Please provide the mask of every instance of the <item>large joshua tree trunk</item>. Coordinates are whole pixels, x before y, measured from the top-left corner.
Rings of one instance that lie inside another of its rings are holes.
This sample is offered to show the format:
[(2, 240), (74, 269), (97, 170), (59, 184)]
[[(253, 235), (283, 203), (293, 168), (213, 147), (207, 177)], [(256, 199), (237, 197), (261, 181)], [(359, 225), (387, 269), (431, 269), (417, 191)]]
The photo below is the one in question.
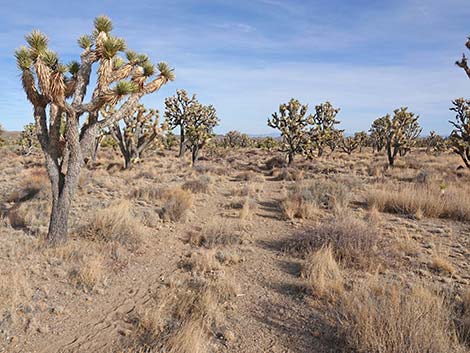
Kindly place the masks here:
[(178, 157), (183, 157), (186, 151), (185, 131), (183, 125), (180, 125), (180, 140), (179, 153)]
[(295, 154), (293, 152), (289, 152), (288, 155), (288, 166), (291, 166), (293, 163), (294, 162), (294, 158)]

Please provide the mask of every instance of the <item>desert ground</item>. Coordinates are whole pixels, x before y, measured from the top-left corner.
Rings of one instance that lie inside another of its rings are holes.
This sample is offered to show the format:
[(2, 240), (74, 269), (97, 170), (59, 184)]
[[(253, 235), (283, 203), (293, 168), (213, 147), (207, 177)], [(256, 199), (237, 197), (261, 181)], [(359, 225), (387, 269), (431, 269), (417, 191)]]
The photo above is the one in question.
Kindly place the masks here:
[(417, 149), (399, 160), (394, 168), (386, 168), (385, 155), (368, 149), (349, 155), (337, 151), (309, 161), (298, 156), (293, 167), (286, 167), (283, 154), (259, 149), (207, 149), (193, 168), (188, 160), (177, 158), (177, 151), (152, 152), (130, 170), (122, 170), (122, 158), (110, 148), (101, 149), (97, 161), (82, 170), (79, 188), (72, 206), (69, 243), (56, 247), (45, 247), (42, 237), (47, 231), (50, 204), (49, 183), (40, 151), (24, 157), (4, 147), (0, 163), (0, 352), (225, 352), (229, 353), (374, 352), (401, 352), (405, 344), (409, 352), (469, 352), (470, 327), (470, 173), (456, 169), (460, 164), (459, 157), (447, 152), (435, 157)]

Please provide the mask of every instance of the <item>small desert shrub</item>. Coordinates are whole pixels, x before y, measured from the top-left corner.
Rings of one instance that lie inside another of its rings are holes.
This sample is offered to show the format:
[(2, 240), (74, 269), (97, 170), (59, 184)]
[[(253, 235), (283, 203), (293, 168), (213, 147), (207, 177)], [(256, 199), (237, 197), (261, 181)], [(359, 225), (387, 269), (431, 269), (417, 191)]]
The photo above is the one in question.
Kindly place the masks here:
[(343, 276), (340, 267), (334, 257), (331, 247), (327, 246), (321, 248), (318, 250), (307, 255), (301, 273), (302, 277), (306, 279), (310, 288), (319, 296), (322, 296), (326, 294), (332, 294), (341, 292), (343, 288)]
[(104, 209), (96, 211), (89, 223), (82, 227), (78, 232), (81, 237), (93, 240), (107, 242), (116, 242), (132, 249), (137, 247), (145, 233), (145, 228), (142, 224), (132, 213), (129, 201), (120, 201)]
[(470, 200), (467, 189), (461, 190), (454, 188), (443, 189), (436, 187), (426, 185), (405, 186), (397, 190), (390, 187), (381, 190), (370, 190), (366, 195), (366, 202), (369, 207), (375, 207), (382, 212), (399, 213), (413, 216), (418, 215), (429, 217), (446, 218), (464, 221), (470, 221)]
[(349, 266), (364, 269), (370, 269), (379, 263), (377, 247), (378, 243), (378, 236), (375, 229), (365, 222), (352, 216), (354, 215), (347, 214), (338, 217), (331, 221), (319, 225), (304, 234), (301, 235), (300, 239), (294, 239), (286, 245), (286, 250), (304, 256), (313, 251), (321, 249), (323, 247), (330, 247), (334, 255), (335, 259), (345, 266)]
[(194, 193), (207, 193), (209, 190), (210, 186), (212, 182), (211, 178), (207, 175), (202, 175), (197, 179), (188, 181), (183, 184), (182, 187), (183, 190), (189, 190)]
[(332, 181), (320, 180), (307, 183), (300, 183), (295, 185), (289, 190), (286, 198), (281, 201), (281, 209), (286, 217), (290, 219), (296, 218), (310, 218), (315, 215), (318, 208), (337, 209), (341, 209), (346, 208), (349, 202), (350, 195), (348, 189), (341, 184)]
[(340, 335), (350, 346), (358, 352), (371, 353), (440, 353), (461, 352), (457, 339), (456, 331), (451, 320), (451, 314), (443, 299), (432, 293), (428, 289), (419, 286), (409, 289), (401, 285), (395, 285), (383, 283), (369, 283), (375, 281), (365, 281), (367, 282), (356, 286), (349, 292), (344, 292), (337, 309), (337, 321)]
[(462, 300), (457, 317), (457, 325), (460, 341), (470, 346), (470, 289), (467, 289), (463, 294)]
[(193, 206), (193, 195), (190, 191), (184, 190), (180, 187), (176, 187), (171, 189), (166, 192), (163, 198), (165, 201), (162, 208), (161, 212), (161, 216), (163, 220), (178, 221), (182, 220), (186, 217), (188, 210)]
[(208, 347), (214, 334), (218, 335), (224, 304), (234, 296), (234, 289), (223, 279), (209, 280), (202, 278), (191, 278), (183, 282), (170, 283), (167, 287), (162, 289), (156, 298), (158, 303), (155, 308), (133, 318), (134, 329), (131, 334), (123, 338), (122, 345), (124, 349), (140, 350), (145, 352), (192, 353), (205, 353), (209, 351)]

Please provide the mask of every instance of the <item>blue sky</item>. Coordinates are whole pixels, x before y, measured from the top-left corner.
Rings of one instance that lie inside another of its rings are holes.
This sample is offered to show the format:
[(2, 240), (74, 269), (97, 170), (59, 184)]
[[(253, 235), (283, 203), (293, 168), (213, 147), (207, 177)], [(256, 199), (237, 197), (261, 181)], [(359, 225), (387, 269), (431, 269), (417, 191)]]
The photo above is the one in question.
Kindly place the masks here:
[(454, 63), (465, 50), (464, 43), (470, 32), (470, 4), (468, 0), (399, 0), (395, 1), (339, 0), (306, 1), (256, 0), (225, 1), (219, 0), (152, 0), (118, 1), (105, 0), (57, 1), (47, 0), (25, 1), (0, 0), (0, 123), (9, 130), (17, 130), (32, 120), (32, 108), (25, 98), (13, 57), (14, 50), (25, 42), (23, 36), (36, 27), (49, 35), (51, 48), (57, 51), (65, 62), (78, 58), (80, 51), (75, 41), (78, 37), (91, 31), (93, 18), (101, 14), (109, 15), (114, 22), (115, 34), (124, 37), (131, 48), (146, 53), (155, 61), (168, 61), (175, 69), (177, 79), (144, 101), (147, 105), (163, 109), (163, 100), (180, 88), (197, 93), (201, 102), (215, 105), (222, 123), (217, 132), (222, 133), (234, 129), (253, 134), (273, 133), (265, 121), (280, 103), (294, 97), (313, 108), (315, 104), (328, 100), (342, 109), (338, 117), (347, 132), (369, 129), (370, 121), (404, 104), (420, 115), (425, 134), (431, 129), (446, 135), (451, 129), (447, 121), (453, 117), (448, 109), (453, 98), (470, 95), (470, 81)]

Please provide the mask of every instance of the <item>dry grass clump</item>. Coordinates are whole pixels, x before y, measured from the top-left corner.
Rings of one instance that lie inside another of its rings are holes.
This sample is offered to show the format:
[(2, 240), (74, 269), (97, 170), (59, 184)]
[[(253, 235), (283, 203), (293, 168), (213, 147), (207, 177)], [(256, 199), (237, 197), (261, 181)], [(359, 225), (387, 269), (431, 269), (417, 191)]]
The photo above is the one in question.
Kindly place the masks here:
[(223, 223), (220, 221), (214, 221), (205, 226), (205, 227), (198, 231), (191, 231), (188, 235), (187, 243), (197, 246), (202, 246), (208, 248), (212, 248), (242, 244), (243, 240), (240, 229), (237, 229), (237, 225), (230, 222)]
[(234, 294), (233, 288), (221, 279), (211, 280), (193, 277), (182, 282), (172, 283), (159, 292), (155, 298), (156, 302), (156, 307), (133, 319), (134, 329), (131, 334), (123, 339), (122, 346), (128, 351), (182, 353), (205, 353), (209, 351), (209, 346), (214, 335), (222, 336), (219, 330), (223, 310), (226, 303)]
[(132, 214), (130, 201), (120, 201), (113, 204), (107, 208), (96, 211), (89, 223), (82, 227), (78, 232), (80, 236), (87, 239), (105, 242), (116, 242), (125, 246), (131, 249), (135, 249), (141, 241), (145, 233), (145, 228), (139, 220)]
[(166, 192), (163, 198), (165, 201), (162, 208), (161, 213), (162, 219), (172, 221), (178, 221), (183, 220), (186, 216), (189, 210), (193, 205), (193, 195), (190, 191), (182, 189), (181, 187), (174, 187)]
[(283, 213), (288, 219), (299, 218), (312, 218), (317, 212), (318, 208), (335, 209), (345, 209), (349, 203), (350, 194), (347, 188), (343, 185), (333, 181), (320, 180), (307, 183), (300, 183), (295, 185), (289, 190), (286, 198), (281, 201), (281, 209)]
[(239, 213), (239, 218), (242, 220), (248, 220), (252, 218), (253, 216), (254, 211), (256, 207), (256, 203), (254, 201), (247, 197), (244, 201)]
[(167, 191), (163, 188), (159, 186), (149, 185), (144, 185), (146, 186), (141, 186), (136, 188), (131, 192), (130, 197), (134, 199), (141, 200), (148, 202), (154, 202), (154, 201), (162, 199)]
[(103, 258), (99, 255), (96, 254), (92, 256), (90, 255), (82, 257), (80, 260), (72, 269), (69, 274), (71, 282), (78, 288), (82, 288), (88, 291), (93, 290), (98, 283), (103, 279), (104, 275), (104, 262)]
[(191, 272), (192, 274), (210, 276), (214, 275), (221, 270), (221, 265), (216, 256), (215, 250), (201, 250), (191, 252), (184, 258), (180, 261), (179, 266)]
[(424, 287), (418, 286), (408, 289), (402, 285), (381, 283), (372, 283), (368, 282), (355, 286), (350, 292), (346, 292), (341, 297), (337, 310), (337, 323), (341, 337), (357, 352), (372, 353), (440, 353), (463, 352), (463, 348), (458, 343), (456, 331), (451, 319), (451, 314), (443, 299)]
[(301, 276), (307, 280), (309, 286), (315, 294), (321, 297), (327, 294), (333, 295), (339, 293), (343, 290), (343, 275), (340, 267), (334, 257), (333, 251), (329, 245), (318, 250), (307, 255), (301, 271)]
[(33, 291), (25, 275), (28, 271), (26, 269), (22, 268), (18, 265), (11, 268), (12, 269), (0, 268), (0, 318), (7, 320), (8, 317), (13, 317), (21, 304), (30, 302)]
[(445, 274), (451, 275), (451, 276), (455, 274), (456, 270), (454, 266), (448, 259), (441, 255), (437, 253), (435, 253), (432, 257), (430, 265), (431, 268), (438, 272)]
[(457, 325), (459, 336), (460, 341), (470, 346), (470, 289), (467, 289), (463, 294), (462, 300), (457, 319)]
[(349, 214), (335, 218), (335, 219), (321, 224), (302, 235), (300, 239), (294, 239), (287, 244), (286, 250), (292, 252), (305, 256), (311, 252), (326, 247), (330, 247), (334, 255), (335, 259), (345, 266), (363, 269), (371, 269), (378, 265), (379, 261), (378, 252), (378, 235), (373, 227), (367, 223)]
[(250, 183), (237, 188), (236, 188), (231, 191), (231, 195), (233, 196), (244, 197), (250, 197), (254, 199), (258, 198), (258, 194), (262, 189), (262, 184), (252, 184)]
[(183, 191), (184, 190), (189, 190), (194, 193), (206, 193), (209, 191), (212, 181), (211, 177), (207, 175), (201, 175), (198, 179), (186, 181), (182, 186)]
[(468, 191), (464, 189), (458, 189), (454, 187), (446, 189), (424, 184), (425, 185), (417, 184), (419, 185), (401, 187), (398, 191), (390, 187), (383, 189), (370, 190), (366, 195), (366, 202), (369, 207), (375, 207), (382, 212), (398, 213), (407, 215), (418, 216), (455, 219), (455, 220), (466, 221), (470, 221), (470, 198), (468, 198)]

